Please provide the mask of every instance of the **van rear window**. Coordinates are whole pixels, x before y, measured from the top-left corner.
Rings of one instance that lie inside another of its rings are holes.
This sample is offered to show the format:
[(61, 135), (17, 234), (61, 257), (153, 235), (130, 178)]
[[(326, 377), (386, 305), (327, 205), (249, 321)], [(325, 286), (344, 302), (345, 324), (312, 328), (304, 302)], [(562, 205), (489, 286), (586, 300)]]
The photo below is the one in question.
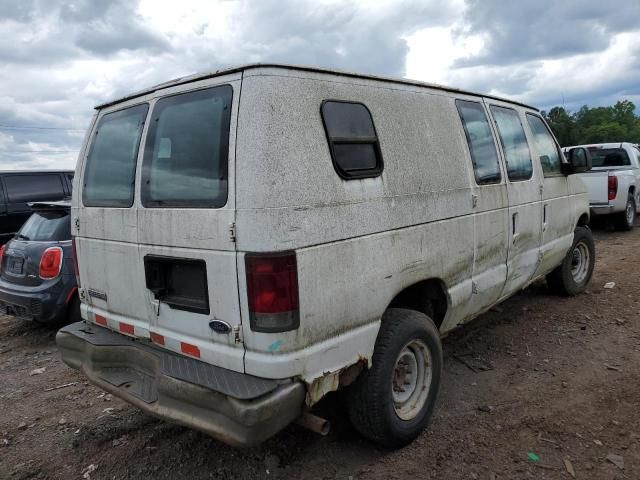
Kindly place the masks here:
[(227, 170), (232, 88), (227, 85), (161, 98), (155, 105), (145, 147), (142, 183), (142, 202), (145, 207), (202, 207), (217, 208), (226, 205), (228, 186)]
[(133, 203), (134, 184), (136, 160), (142, 131), (149, 105), (143, 104), (104, 115), (98, 122), (87, 160), (83, 180), (83, 202), (85, 206), (120, 207), (130, 207)]

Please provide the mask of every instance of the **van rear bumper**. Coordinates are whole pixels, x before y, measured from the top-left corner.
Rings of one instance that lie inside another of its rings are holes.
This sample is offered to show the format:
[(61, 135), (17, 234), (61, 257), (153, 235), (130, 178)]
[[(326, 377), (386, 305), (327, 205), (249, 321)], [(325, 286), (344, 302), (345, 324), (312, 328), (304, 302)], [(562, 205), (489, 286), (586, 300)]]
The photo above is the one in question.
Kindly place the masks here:
[(95, 384), (152, 415), (202, 431), (228, 444), (242, 446), (257, 444), (276, 434), (301, 414), (305, 396), (305, 388), (302, 383), (293, 381), (284, 383), (231, 371), (152, 346), (97, 326), (79, 322), (62, 328), (57, 334), (56, 340), (64, 362), (81, 371)]

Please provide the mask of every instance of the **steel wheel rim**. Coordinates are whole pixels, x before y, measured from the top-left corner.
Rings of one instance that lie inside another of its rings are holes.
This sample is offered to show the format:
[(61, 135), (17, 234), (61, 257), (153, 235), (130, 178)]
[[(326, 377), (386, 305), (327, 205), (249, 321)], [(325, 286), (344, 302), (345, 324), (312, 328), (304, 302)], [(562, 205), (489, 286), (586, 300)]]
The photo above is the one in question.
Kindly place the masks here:
[(422, 340), (416, 339), (407, 343), (400, 352), (397, 358), (392, 372), (391, 385), (394, 409), (399, 418), (406, 421), (414, 419), (423, 408), (427, 400), (432, 379), (432, 364), (430, 351)]
[(571, 273), (574, 280), (577, 284), (583, 283), (588, 274), (590, 262), (590, 252), (588, 246), (583, 242), (579, 242), (574, 248), (572, 254), (572, 260)]
[(634, 208), (632, 202), (628, 202), (626, 208), (626, 215), (627, 223), (632, 226), (634, 219), (635, 213)]

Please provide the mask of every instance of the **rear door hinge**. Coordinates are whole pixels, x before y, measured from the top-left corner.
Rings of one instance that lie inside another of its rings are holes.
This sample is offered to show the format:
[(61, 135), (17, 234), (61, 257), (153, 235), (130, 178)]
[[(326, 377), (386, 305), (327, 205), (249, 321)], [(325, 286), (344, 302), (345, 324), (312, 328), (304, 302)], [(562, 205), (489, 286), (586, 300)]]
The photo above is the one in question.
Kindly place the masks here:
[(234, 243), (236, 242), (236, 226), (235, 222), (230, 224), (229, 229), (230, 241)]
[(243, 325), (237, 325), (233, 327), (234, 341), (235, 344), (239, 344), (243, 343), (242, 326)]
[(79, 218), (76, 218), (74, 224), (75, 224), (75, 228), (78, 233), (80, 229), (80, 225)]
[(478, 292), (478, 287), (477, 282), (473, 281), (472, 282), (472, 294), (477, 294)]
[(478, 195), (476, 194), (472, 194), (472, 206), (473, 208), (477, 207), (478, 203)]

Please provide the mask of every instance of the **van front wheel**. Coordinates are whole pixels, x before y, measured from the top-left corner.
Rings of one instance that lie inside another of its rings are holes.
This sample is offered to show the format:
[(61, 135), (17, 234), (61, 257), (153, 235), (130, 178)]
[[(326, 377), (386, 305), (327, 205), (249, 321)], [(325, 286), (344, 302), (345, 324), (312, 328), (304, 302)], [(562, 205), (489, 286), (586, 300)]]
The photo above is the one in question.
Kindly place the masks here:
[(406, 445), (418, 436), (428, 423), (432, 413), (439, 388), (442, 371), (442, 349), (438, 329), (429, 317), (419, 312), (405, 309), (388, 309), (383, 316), (373, 355), (371, 368), (360, 375), (347, 391), (348, 412), (353, 425), (362, 435), (383, 446), (394, 448)]
[(586, 227), (576, 227), (574, 234), (574, 240), (571, 248), (565, 257), (561, 265), (554, 270), (546, 277), (549, 288), (556, 293), (567, 296), (573, 296), (583, 292), (586, 288), (592, 276), (595, 264), (595, 248), (591, 230)]

